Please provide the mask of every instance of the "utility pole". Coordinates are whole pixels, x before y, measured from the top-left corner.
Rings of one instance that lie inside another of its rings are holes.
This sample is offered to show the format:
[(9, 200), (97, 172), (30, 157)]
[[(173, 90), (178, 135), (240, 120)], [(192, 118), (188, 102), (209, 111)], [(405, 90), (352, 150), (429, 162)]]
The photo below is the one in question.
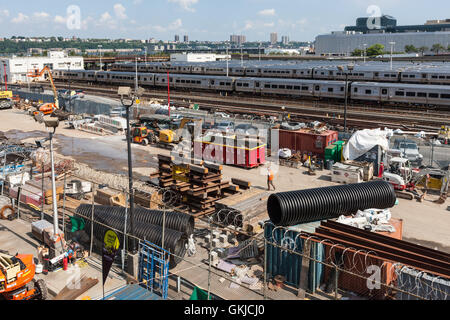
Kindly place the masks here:
[(395, 44), (395, 42), (390, 42), (389, 44), (391, 45), (391, 49), (390, 62), (390, 68), (392, 72), (393, 69), (393, 48)]
[(100, 71), (101, 71), (103, 70), (102, 65), (102, 53), (101, 51), (102, 45), (98, 45), (99, 52), (100, 56)]
[(228, 49), (228, 45), (227, 44), (226, 53), (226, 76), (229, 77), (229, 59), (228, 57), (229, 53)]
[(138, 88), (138, 65), (137, 61), (138, 63), (138, 59), (137, 57), (135, 58), (136, 64), (136, 71), (135, 86), (135, 92), (137, 92)]

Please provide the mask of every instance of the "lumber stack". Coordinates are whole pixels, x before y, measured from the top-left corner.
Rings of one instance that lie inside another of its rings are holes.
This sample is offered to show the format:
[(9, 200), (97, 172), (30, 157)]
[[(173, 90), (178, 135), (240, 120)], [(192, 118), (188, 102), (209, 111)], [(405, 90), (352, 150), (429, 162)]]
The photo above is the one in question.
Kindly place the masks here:
[(99, 189), (95, 195), (94, 200), (96, 203), (108, 206), (120, 206), (125, 207), (126, 205), (126, 200), (124, 194), (114, 190), (107, 188), (102, 188), (104, 189)]
[[(240, 186), (236, 185), (232, 185), (229, 181), (222, 181), (223, 176), (222, 173), (223, 168), (222, 165), (201, 162), (197, 165), (191, 164), (173, 164), (174, 158), (160, 155), (158, 156), (159, 164), (159, 172), (151, 175), (151, 178), (159, 178), (159, 186), (162, 188), (169, 188), (179, 194), (181, 201), (180, 205), (184, 205), (188, 206), (190, 214), (197, 218), (207, 215), (212, 214), (216, 211), (215, 206), (216, 201), (228, 196), (236, 194), (240, 192)], [(238, 181), (245, 187), (250, 187), (250, 184), (242, 181)]]
[(215, 216), (218, 222), (227, 225), (231, 225), (238, 228), (242, 228), (244, 232), (251, 233), (259, 233), (262, 229), (258, 222), (268, 219), (267, 206), (267, 201), (270, 195), (268, 192), (257, 189), (250, 189), (218, 201), (215, 204), (217, 215)]

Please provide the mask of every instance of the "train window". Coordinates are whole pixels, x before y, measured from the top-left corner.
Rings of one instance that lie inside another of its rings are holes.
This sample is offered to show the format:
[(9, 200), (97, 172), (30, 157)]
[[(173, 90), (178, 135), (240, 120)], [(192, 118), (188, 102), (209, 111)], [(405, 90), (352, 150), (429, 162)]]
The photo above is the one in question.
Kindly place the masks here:
[(265, 88), (270, 88), (270, 85), (267, 84), (266, 83)]
[(249, 87), (249, 84), (248, 83), (244, 83), (244, 87)]
[(197, 84), (201, 84), (201, 81), (197, 81)]
[(372, 90), (365, 90), (365, 94), (371, 95), (372, 94)]
[(220, 82), (220, 86), (224, 86), (226, 84), (224, 82)]
[(300, 90), (300, 86), (294, 86), (294, 90)]
[(340, 87), (340, 91), (343, 92), (344, 91), (344, 87)]
[(181, 80), (181, 83), (186, 83), (186, 80)]
[(384, 78), (385, 76), (386, 78), (391, 76), (388, 74), (384, 74)]
[(180, 83), (180, 80), (178, 79), (177, 78), (176, 83)]
[(416, 95), (416, 93), (414, 92), (406, 92), (406, 96), (411, 97), (415, 97)]
[(354, 90), (355, 94), (356, 93), (358, 92), (358, 88), (355, 87)]
[(374, 75), (374, 76), (378, 77), (379, 76), (379, 72), (375, 72)]
[(276, 85), (272, 85), (273, 90), (274, 89), (278, 88), (278, 86)]
[(388, 91), (387, 89), (382, 89), (382, 93), (383, 95), (387, 95)]
[(255, 85), (258, 89), (260, 87), (260, 83), (258, 82), (256, 82)]
[(447, 79), (450, 79), (450, 76), (447, 76)]
[(237, 83), (237, 85), (238, 87), (242, 87), (242, 83)]
[(427, 97), (427, 94), (423, 92), (418, 92), (417, 95), (419, 97)]
[(439, 76), (439, 79), (445, 79), (447, 77), (443, 76)]
[(391, 74), (392, 79), (393, 78), (394, 78), (398, 77), (394, 74)]
[(310, 90), (309, 89), (309, 87), (307, 86), (302, 86), (301, 90), (306, 91)]
[(333, 92), (334, 90), (334, 88), (328, 88), (328, 92)]
[(289, 85), (285, 87), (287, 88), (285, 89), (292, 90), (293, 88), (293, 86)]
[(441, 94), (441, 98), (444, 99), (450, 99), (450, 94)]
[(433, 79), (437, 79), (438, 77), (434, 75), (432, 77)]
[(285, 85), (281, 85), (280, 84), (279, 89), (286, 89), (286, 86)]
[(405, 96), (405, 92), (401, 91), (396, 91), (395, 94), (397, 96)]
[(215, 81), (213, 80), (211, 80), (211, 85), (214, 85), (215, 83)]
[(315, 85), (315, 90), (318, 91), (320, 90), (320, 86), (318, 84), (316, 87)]
[(439, 94), (435, 93), (429, 93), (428, 97), (429, 95), (429, 98), (439, 98)]
[(231, 86), (231, 83), (229, 82), (225, 83), (228, 85), (226, 86)]

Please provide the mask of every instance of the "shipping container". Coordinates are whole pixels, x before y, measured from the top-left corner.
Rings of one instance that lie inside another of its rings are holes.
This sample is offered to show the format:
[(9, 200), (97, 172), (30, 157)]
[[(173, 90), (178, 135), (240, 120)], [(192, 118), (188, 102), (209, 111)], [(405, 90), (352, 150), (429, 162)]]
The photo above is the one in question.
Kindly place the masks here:
[(309, 129), (302, 129), (294, 131), (284, 130), (279, 130), (279, 149), (287, 148), (291, 149), (294, 153), (299, 152), (303, 154), (307, 154), (313, 156), (317, 156), (322, 159), (326, 158), (325, 157), (325, 149), (329, 146), (338, 141), (338, 132), (334, 131), (325, 131), (321, 133), (317, 133), (316, 131)]
[(207, 136), (200, 140), (194, 140), (194, 155), (195, 159), (202, 160), (209, 162), (231, 165), (247, 168), (254, 168), (265, 164), (266, 158), (266, 144), (259, 139), (247, 138), (241, 138), (239, 139), (235, 136), (230, 136), (226, 137), (220, 136)]

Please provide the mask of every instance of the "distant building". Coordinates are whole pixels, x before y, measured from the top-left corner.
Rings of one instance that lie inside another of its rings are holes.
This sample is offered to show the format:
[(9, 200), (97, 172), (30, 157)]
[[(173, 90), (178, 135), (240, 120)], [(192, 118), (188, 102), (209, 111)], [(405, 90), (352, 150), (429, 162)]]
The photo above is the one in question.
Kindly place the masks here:
[(231, 35), (230, 37), (230, 41), (231, 43), (241, 45), (246, 42), (246, 36), (242, 35)]
[(270, 41), (273, 46), (275, 44), (278, 43), (278, 34), (276, 33), (271, 33), (270, 36)]
[[(68, 70), (70, 64), (70, 70), (84, 70), (84, 61), (83, 57), (70, 57), (64, 52), (55, 52), (49, 51), (47, 57), (16, 57), (4, 59), (6, 63), (6, 71), (8, 83), (26, 83), (32, 79), (26, 76), (37, 69), (40, 72), (46, 65), (52, 70)], [(3, 65), (0, 65), (1, 74), (4, 74)], [(37, 80), (45, 80), (45, 75)], [(4, 83), (4, 79), (1, 79), (1, 83)]]
[(289, 37), (287, 36), (282, 36), (282, 40), (281, 41), (283, 45), (288, 45), (290, 41)]
[(349, 32), (376, 33), (400, 33), (423, 32), (431, 32), (450, 31), (450, 19), (442, 20), (428, 20), (425, 24), (419, 25), (407, 25), (401, 26), (397, 25), (397, 21), (393, 16), (383, 15), (379, 17), (366, 17), (358, 18), (356, 22), (356, 26), (349, 26), (345, 27), (344, 31)]
[(174, 40), (174, 41), (178, 43), (179, 41), (180, 43), (180, 39), (179, 35), (175, 35)]
[(396, 19), (390, 16), (385, 15), (375, 18), (358, 18), (355, 26), (347, 26), (344, 31), (336, 31), (329, 34), (320, 35), (316, 37), (315, 46), (315, 51), (317, 55), (340, 55), (345, 56), (349, 55), (356, 49), (363, 49), (365, 44), (370, 47), (375, 44), (381, 44), (385, 46), (386, 51), (390, 51), (390, 42), (395, 42), (394, 51), (404, 51), (405, 46), (411, 45), (417, 48), (424, 47), (431, 49), (434, 44), (440, 44), (447, 48), (450, 43), (450, 19), (444, 20), (429, 20), (426, 24), (420, 25), (398, 26)]
[[(228, 57), (226, 55), (222, 55), (206, 53), (177, 53), (175, 54), (171, 54), (170, 57), (170, 61), (175, 62), (211, 62), (224, 60)], [(229, 59), (231, 59), (231, 56), (228, 56)]]
[(189, 42), (189, 38), (188, 35), (185, 35), (184, 38), (184, 42), (187, 43)]

